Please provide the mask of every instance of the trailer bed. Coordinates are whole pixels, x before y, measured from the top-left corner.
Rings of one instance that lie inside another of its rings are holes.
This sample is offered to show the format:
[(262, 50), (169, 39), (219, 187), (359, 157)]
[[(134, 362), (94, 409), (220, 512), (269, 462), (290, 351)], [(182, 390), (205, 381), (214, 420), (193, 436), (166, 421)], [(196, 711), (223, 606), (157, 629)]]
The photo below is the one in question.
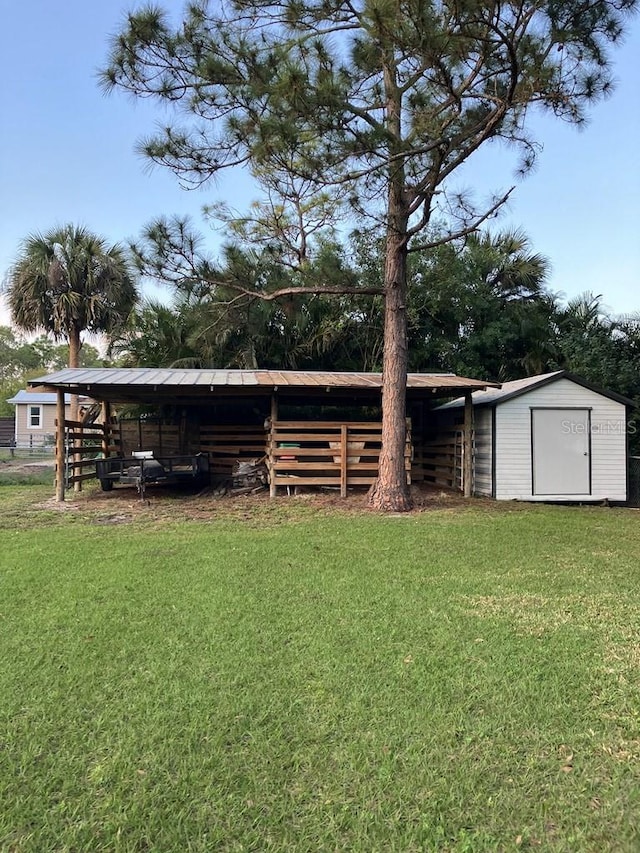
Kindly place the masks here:
[(146, 486), (151, 484), (160, 485), (199, 483), (205, 484), (210, 481), (209, 460), (207, 454), (201, 453), (194, 455), (154, 456), (110, 457), (96, 460), (96, 475), (103, 491), (111, 491), (115, 484), (135, 485), (142, 495)]

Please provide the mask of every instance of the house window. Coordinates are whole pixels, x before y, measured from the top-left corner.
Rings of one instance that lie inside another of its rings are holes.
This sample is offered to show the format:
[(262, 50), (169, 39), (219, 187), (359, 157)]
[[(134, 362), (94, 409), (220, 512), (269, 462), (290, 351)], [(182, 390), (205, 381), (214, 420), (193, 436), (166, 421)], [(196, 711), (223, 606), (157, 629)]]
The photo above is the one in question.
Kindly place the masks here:
[(28, 405), (28, 425), (30, 429), (38, 429), (42, 428), (42, 406), (38, 405)]

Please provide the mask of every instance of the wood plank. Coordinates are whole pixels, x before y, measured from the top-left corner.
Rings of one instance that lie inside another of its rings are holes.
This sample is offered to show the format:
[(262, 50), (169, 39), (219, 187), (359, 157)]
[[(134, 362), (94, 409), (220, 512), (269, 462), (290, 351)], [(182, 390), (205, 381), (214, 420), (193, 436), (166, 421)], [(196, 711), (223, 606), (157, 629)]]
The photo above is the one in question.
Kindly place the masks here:
[[(298, 486), (319, 485), (332, 486), (339, 490), (340, 486), (340, 478), (332, 477), (290, 476), (290, 477), (274, 474), (271, 479), (271, 485), (275, 487), (280, 486), (287, 486), (291, 487)], [(349, 477), (348, 486), (371, 486), (377, 479), (377, 475), (365, 476)], [(410, 483), (409, 475), (406, 482)]]
[[(275, 486), (287, 486), (291, 487), (300, 486), (326, 486), (336, 488), (336, 490), (340, 490), (340, 478), (305, 477), (305, 478), (279, 476), (275, 478)], [(372, 476), (368, 477), (349, 478), (349, 486), (368, 486), (372, 484), (376, 481), (377, 477)]]
[(341, 464), (327, 461), (312, 462), (292, 460), (278, 460), (273, 463), (276, 470), (288, 470), (297, 472), (312, 471), (326, 471), (335, 473), (341, 471)]
[(95, 459), (86, 459), (84, 460), (71, 460), (67, 462), (67, 469), (71, 470), (91, 468), (95, 468)]
[(267, 430), (263, 427), (259, 425), (251, 425), (219, 424), (215, 425), (200, 425), (200, 433), (216, 433), (220, 432), (227, 433), (235, 433), (246, 432), (251, 433), (253, 432), (257, 434), (262, 433), (266, 434)]
[(353, 432), (349, 431), (349, 442), (364, 442), (366, 447), (367, 446), (375, 444), (381, 445), (381, 436), (372, 434)]
[(245, 433), (236, 435), (229, 433), (215, 435), (211, 434), (200, 434), (199, 438), (201, 442), (205, 442), (214, 446), (218, 444), (253, 443), (261, 443), (266, 445), (268, 439), (265, 434), (257, 433)]
[(75, 474), (69, 477), (69, 482), (72, 484), (77, 483), (75, 482), (81, 483), (92, 479), (96, 479), (96, 475), (94, 471), (93, 473), (89, 473), (77, 475)]
[(339, 431), (334, 434), (327, 432), (322, 432), (302, 434), (300, 433), (285, 434), (278, 432), (274, 432), (273, 440), (277, 443), (296, 443), (300, 444), (317, 443), (322, 443), (328, 446), (330, 442), (336, 442), (340, 440), (340, 433)]
[(65, 427), (70, 428), (79, 429), (83, 429), (85, 425), (82, 421), (74, 421), (67, 419), (63, 422), (65, 423)]
[(256, 453), (261, 456), (263, 456), (267, 448), (262, 444), (238, 444), (212, 445), (200, 443), (200, 447), (206, 450), (212, 454), (221, 453), (228, 453), (232, 454), (245, 453)]
[[(274, 469), (279, 471), (288, 470), (299, 472), (317, 470), (326, 470), (331, 472), (340, 471), (341, 467), (340, 463), (326, 462), (300, 462), (293, 460), (283, 460), (279, 461), (275, 461), (273, 465)], [(378, 465), (376, 462), (366, 463), (349, 463), (347, 466), (347, 472), (370, 471), (378, 471)]]
[(285, 457), (289, 458), (308, 457), (325, 459), (328, 461), (333, 461), (333, 455), (329, 448), (298, 448), (278, 447), (273, 450), (273, 455), (278, 458)]
[(204, 436), (201, 432), (200, 437), (200, 441), (205, 442), (214, 446), (221, 444), (230, 444), (244, 442), (261, 443), (266, 445), (266, 436), (263, 434), (254, 434), (248, 433), (237, 435), (229, 433), (214, 435), (208, 434)]
[(280, 486), (289, 486), (322, 485), (328, 485), (340, 488), (340, 477), (298, 477), (294, 476), (288, 477), (280, 475), (273, 476), (273, 485)]
[[(341, 421), (275, 421), (272, 426), (274, 430), (285, 429), (300, 429), (304, 430), (309, 429), (335, 429), (339, 430), (345, 422)], [(362, 421), (354, 422), (349, 421), (347, 424), (350, 430), (353, 428), (358, 429), (363, 429), (382, 430), (382, 422), (366, 422)]]
[(83, 431), (69, 430), (67, 436), (69, 440), (78, 441), (89, 439), (95, 442), (102, 442), (102, 434), (94, 432), (87, 431)]

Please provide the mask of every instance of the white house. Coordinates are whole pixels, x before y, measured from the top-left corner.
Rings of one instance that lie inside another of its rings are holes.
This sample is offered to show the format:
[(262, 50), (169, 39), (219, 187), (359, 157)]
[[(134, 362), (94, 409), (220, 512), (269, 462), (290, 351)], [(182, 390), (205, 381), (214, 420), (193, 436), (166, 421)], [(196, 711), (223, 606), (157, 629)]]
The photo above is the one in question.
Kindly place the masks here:
[[(15, 443), (17, 447), (41, 447), (55, 444), (57, 394), (34, 391), (21, 390), (13, 397), (6, 401), (15, 405)], [(65, 399), (65, 417), (70, 418), (70, 395), (66, 394)], [(88, 398), (82, 397), (79, 404), (86, 402)]]
[[(581, 378), (563, 370), (504, 383), (501, 388), (476, 392), (472, 394), (475, 438), (473, 492), (501, 500), (550, 501), (627, 501), (627, 408), (634, 402), (615, 393), (596, 388)], [(444, 428), (457, 422), (465, 402), (459, 398), (436, 409), (439, 426)]]

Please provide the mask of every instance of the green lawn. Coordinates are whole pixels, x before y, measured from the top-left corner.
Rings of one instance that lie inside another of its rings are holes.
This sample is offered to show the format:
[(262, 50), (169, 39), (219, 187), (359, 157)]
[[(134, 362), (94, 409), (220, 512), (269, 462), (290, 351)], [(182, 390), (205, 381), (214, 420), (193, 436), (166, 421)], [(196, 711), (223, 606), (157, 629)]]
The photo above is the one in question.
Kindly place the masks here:
[(42, 504), (51, 488), (6, 486), (0, 493), (0, 842), (1, 851), (343, 851), (639, 851), (640, 841), (640, 515), (633, 511), (598, 508), (497, 508), (437, 509), (403, 517), (317, 511), (312, 500), (249, 501), (212, 514), (212, 520), (180, 520), (180, 501), (172, 501), (173, 517), (150, 508), (129, 515), (124, 492), (113, 499), (109, 515), (94, 510), (87, 496), (64, 512)]
[[(53, 457), (51, 448), (27, 450), (18, 448), (11, 451), (6, 448), (0, 448), (0, 486), (31, 485), (49, 485), (52, 489), (54, 481)], [(0, 508), (4, 501), (0, 491)]]

